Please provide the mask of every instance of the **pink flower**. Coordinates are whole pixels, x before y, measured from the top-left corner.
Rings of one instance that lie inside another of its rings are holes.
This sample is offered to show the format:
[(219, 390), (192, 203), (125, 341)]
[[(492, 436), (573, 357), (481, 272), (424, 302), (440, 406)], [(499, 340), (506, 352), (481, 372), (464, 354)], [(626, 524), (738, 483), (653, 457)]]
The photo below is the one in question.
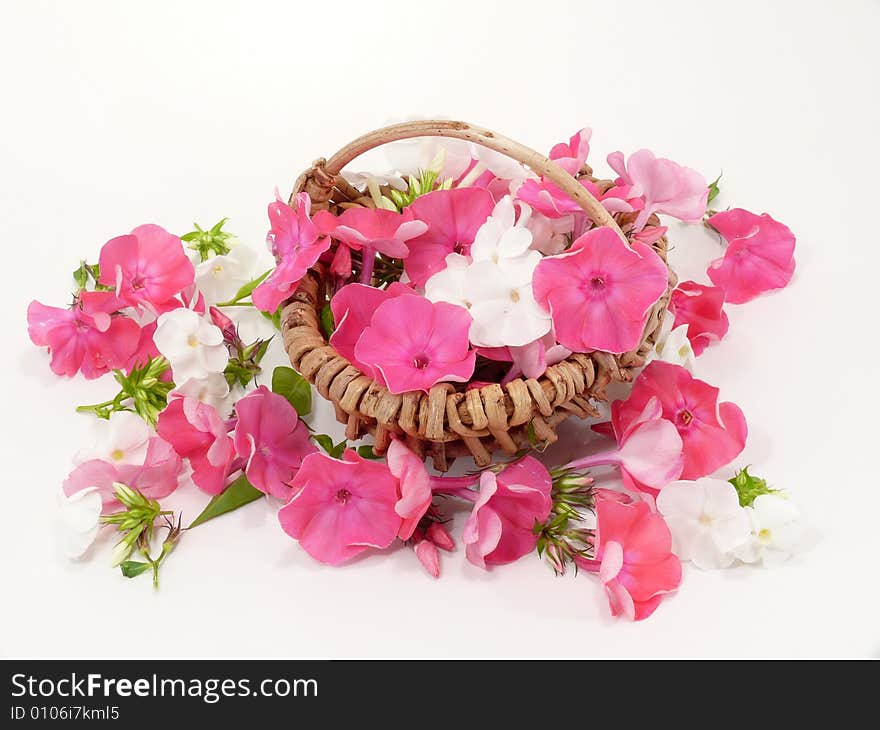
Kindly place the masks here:
[(185, 253), (180, 239), (157, 225), (147, 224), (135, 228), (130, 234), (113, 238), (103, 246), (99, 258), (100, 284), (111, 287), (124, 305), (160, 311), (172, 306), (174, 297), (193, 283), (195, 274), (193, 265)]
[(594, 542), (594, 559), (575, 557), (578, 567), (597, 574), (605, 589), (613, 616), (622, 615), (631, 620), (641, 620), (651, 615), (658, 606), (664, 595), (677, 589), (681, 581), (681, 562), (671, 551), (671, 535), (669, 529), (661, 516), (652, 512), (647, 502), (626, 503), (617, 499), (606, 499), (598, 495), (595, 508), (597, 521)]
[(701, 285), (693, 281), (684, 281), (672, 293), (672, 306), (674, 313), (674, 326), (687, 325), (686, 333), (695, 355), (700, 355), (709, 345), (722, 339), (728, 331), (729, 323), (727, 315), (723, 309), (724, 293), (720, 288)]
[(421, 390), (426, 392), (440, 381), (467, 382), (475, 368), (475, 354), (469, 347), (468, 332), (472, 321), (467, 309), (443, 302), (433, 303), (422, 297), (395, 297), (387, 300), (377, 308), (369, 326), (362, 333), (355, 349), (356, 359), (370, 368), (374, 378), (383, 382), (393, 394)]
[(718, 403), (719, 390), (705, 382), (694, 378), (682, 367), (659, 361), (652, 361), (637, 378), (629, 398), (620, 402), (615, 430), (626, 430), (641, 417), (652, 398), (657, 398), (662, 408), (662, 417), (674, 424), (682, 438), (684, 462), (680, 479), (694, 480), (710, 474), (736, 457), (744, 447), (747, 435), (747, 427), (744, 415), (738, 406), (730, 402)]
[(123, 369), (137, 350), (141, 335), (141, 329), (135, 321), (122, 315), (114, 315), (102, 310), (108, 305), (115, 308), (116, 300), (111, 292), (82, 292), (70, 310), (50, 307), (33, 300), (28, 308), (28, 331), (30, 338), (35, 345), (48, 348), (51, 357), (50, 366), (56, 375), (74, 376), (79, 371), (88, 379), (94, 379), (114, 369)]
[(403, 520), (399, 528), (398, 537), (403, 540), (408, 540), (414, 533), (419, 522), (431, 505), (432, 497), (431, 480), (423, 461), (410, 450), (400, 440), (393, 440), (387, 449), (387, 464), (390, 472), (398, 480), (400, 497), (395, 505), (395, 511)]
[(294, 209), (279, 199), (267, 206), (271, 227), (266, 241), (277, 262), (276, 268), (269, 277), (254, 289), (251, 297), (255, 307), (265, 312), (275, 312), (284, 300), (290, 297), (309, 268), (315, 264), (323, 253), (329, 249), (331, 242), (327, 236), (319, 236), (319, 230), (309, 216), (311, 204), (309, 196), (305, 193), (299, 193), (295, 198)]
[(439, 553), (436, 546), (430, 540), (424, 539), (415, 544), (414, 550), (418, 559), (427, 572), (434, 578), (439, 578), (440, 574), (440, 568)]
[[(528, 179), (517, 189), (516, 198), (530, 205), (537, 212), (550, 218), (558, 218), (573, 214), (579, 217), (587, 216), (582, 207), (565, 192), (549, 180), (543, 179)], [(641, 198), (631, 193), (631, 186), (615, 186), (602, 193), (596, 184), (583, 177), (578, 182), (591, 193), (610, 213), (631, 212), (642, 207), (643, 203)]]
[(466, 546), (466, 555), (470, 562), (485, 569), (487, 565), (501, 565), (515, 561), (534, 550), (537, 540), (534, 530), (535, 522), (543, 523), (549, 515), (551, 507), (551, 478), (546, 468), (535, 458), (527, 456), (504, 468), (499, 475), (489, 470), (483, 472), (472, 512), (464, 526), (462, 539)]
[(367, 373), (371, 372), (369, 367), (356, 359), (355, 348), (362, 333), (369, 325), (373, 315), (379, 305), (391, 298), (406, 295), (418, 296), (412, 288), (398, 282), (393, 282), (387, 289), (381, 290), (364, 284), (354, 283), (342, 287), (332, 298), (330, 304), (336, 326), (329, 340), (336, 351), (363, 372)]
[(592, 133), (591, 128), (584, 128), (575, 133), (570, 139), (568, 143), (559, 143), (553, 146), (550, 152), (549, 157), (566, 170), (569, 174), (574, 175), (582, 168), (589, 153), (590, 148), (589, 143)]
[(653, 213), (664, 213), (687, 222), (698, 222), (706, 210), (708, 191), (707, 183), (699, 172), (663, 158), (656, 158), (650, 150), (641, 149), (631, 155), (625, 165), (622, 151), (611, 153), (607, 159), (609, 164), (625, 184), (632, 186), (631, 195), (644, 197), (645, 203), (634, 223), (634, 229), (639, 232)]
[(312, 453), (304, 459), (291, 484), (294, 496), (279, 512), (279, 520), (284, 531), (295, 538), (309, 555), (325, 564), (340, 565), (370, 548), (386, 548), (396, 539), (402, 521), (394, 508), (399, 499), (397, 479), (392, 475), (385, 464), (366, 460), (340, 461), (320, 453)]
[(576, 240), (569, 252), (555, 257), (547, 257), (539, 263), (534, 274), (533, 287), (536, 300), (550, 311), (559, 343), (572, 351), (581, 352), (596, 350), (618, 353), (628, 352), (638, 346), (651, 307), (666, 290), (668, 273), (664, 263), (650, 247), (635, 242), (630, 249), (609, 227), (601, 227), (588, 232)]
[(451, 253), (468, 254), (477, 231), (491, 214), (495, 205), (492, 195), (485, 189), (467, 187), (437, 191), (418, 197), (408, 208), (416, 218), (428, 225), (427, 232), (409, 242), (410, 253), (404, 262), (405, 271), (414, 285), (422, 287), (431, 276), (446, 267), (446, 256)]
[(157, 430), (160, 436), (171, 445), (180, 457), (189, 459), (193, 471), (192, 480), (198, 487), (209, 494), (215, 495), (221, 493), (226, 487), (231, 465), (236, 456), (232, 440), (228, 435), (227, 426), (213, 407), (190, 397), (172, 398), (167, 407), (159, 416)]
[(612, 405), (612, 420), (613, 434), (618, 444), (617, 448), (573, 461), (566, 467), (574, 469), (585, 469), (608, 464), (617, 464), (620, 468), (623, 480), (627, 488), (646, 492), (655, 496), (665, 486), (680, 476), (684, 463), (682, 439), (673, 423), (664, 419), (659, 399), (651, 398), (641, 413), (623, 425), (620, 416), (621, 401), (615, 401)]
[(415, 219), (411, 211), (407, 210), (402, 213), (383, 209), (357, 208), (346, 209), (338, 218), (332, 233), (337, 238), (356, 250), (361, 248), (382, 253), (393, 258), (405, 258), (409, 253), (407, 241), (424, 233), (428, 227), (426, 223)]
[[(134, 351), (123, 368), (127, 374), (131, 374), (133, 369), (144, 367), (149, 360), (161, 356), (155, 344), (153, 337), (157, 327), (157, 322), (153, 321), (143, 326), (140, 330), (138, 342)], [(168, 381), (172, 378), (170, 369), (163, 374), (162, 379)]]
[(426, 531), (426, 538), (439, 548), (448, 551), (454, 550), (455, 544), (448, 531), (438, 522), (432, 522)]
[(238, 418), (234, 438), (235, 449), (240, 457), (247, 460), (245, 472), (250, 483), (259, 490), (278, 498), (287, 499), (291, 495), (290, 483), (306, 457), (318, 450), (310, 441), (307, 428), (300, 422), (297, 412), (286, 398), (269, 390), (266, 386), (261, 386), (237, 402), (235, 409)]
[(713, 283), (724, 291), (725, 301), (735, 304), (745, 303), (765, 292), (785, 287), (791, 279), (795, 268), (793, 254), (795, 246), (795, 237), (788, 227), (772, 218), (766, 213), (759, 216), (743, 209), (738, 208), (715, 214), (708, 221), (729, 243), (723, 257), (712, 262), (707, 272)]
[(159, 437), (153, 437), (149, 441), (143, 465), (125, 464), (116, 464), (100, 459), (92, 459), (79, 464), (71, 473), (63, 484), (63, 492), (69, 496), (88, 488), (94, 487), (100, 492), (105, 513), (119, 507), (113, 486), (114, 482), (119, 482), (139, 491), (148, 498), (157, 500), (166, 497), (177, 488), (179, 475), (182, 467), (182, 461), (169, 444)]

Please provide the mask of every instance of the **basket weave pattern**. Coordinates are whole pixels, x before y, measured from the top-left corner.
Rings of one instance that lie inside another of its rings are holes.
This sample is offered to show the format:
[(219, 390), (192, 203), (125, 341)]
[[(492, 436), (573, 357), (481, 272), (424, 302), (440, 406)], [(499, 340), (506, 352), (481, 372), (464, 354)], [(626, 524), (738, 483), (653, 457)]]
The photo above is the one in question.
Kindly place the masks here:
[[(426, 392), (391, 393), (336, 352), (324, 336), (319, 315), (327, 300), (325, 269), (320, 264), (310, 270), (282, 311), (281, 323), (284, 345), (293, 367), (334, 405), (337, 419), (346, 425), (346, 438), (354, 440), (368, 432), (374, 434), (376, 454), (386, 451), (393, 433), (405, 439), (409, 447), (422, 456), (431, 456), (436, 469), (446, 472), (455, 456), (469, 454), (480, 467), (491, 463), (492, 453), (499, 450), (511, 455), (534, 442), (551, 443), (557, 439), (555, 427), (572, 414), (582, 419), (599, 415), (592, 402), (606, 400), (605, 389), (613, 381), (631, 381), (634, 370), (644, 364), (645, 355), (653, 346), (677, 278), (670, 269), (668, 290), (650, 310), (639, 348), (617, 356), (603, 352), (577, 353), (550, 367), (537, 379), (515, 378), (503, 386), (496, 383), (464, 390), (466, 384), (439, 383)], [(598, 225), (610, 225), (625, 239), (622, 232), (635, 216), (626, 213), (612, 217), (578, 182), (544, 156), (499, 135), (461, 122), (413, 122), (380, 130), (358, 139), (328, 160), (320, 159), (297, 180), (293, 195), (305, 190), (316, 208), (326, 208), (335, 213), (352, 206), (372, 206), (373, 202), (345, 182), (338, 171), (366, 149), (397, 139), (433, 135), (467, 139), (508, 154), (548, 178), (579, 202)], [(595, 180), (587, 167), (578, 174), (595, 181), (603, 192), (614, 183)], [(665, 262), (667, 241), (664, 236), (652, 245)]]

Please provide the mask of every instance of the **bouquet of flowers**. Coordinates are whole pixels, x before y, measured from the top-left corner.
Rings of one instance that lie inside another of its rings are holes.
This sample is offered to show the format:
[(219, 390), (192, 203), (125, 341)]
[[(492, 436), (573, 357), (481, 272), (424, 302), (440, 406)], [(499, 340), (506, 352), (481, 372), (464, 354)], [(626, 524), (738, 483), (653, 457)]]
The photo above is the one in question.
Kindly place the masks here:
[[(799, 512), (783, 493), (743, 468), (726, 479), (713, 476), (743, 451), (748, 431), (742, 410), (693, 373), (696, 358), (729, 330), (724, 307), (788, 285), (794, 270), (794, 236), (783, 223), (742, 209), (707, 210), (720, 189), (697, 172), (644, 150), (607, 156), (614, 179), (598, 179), (587, 164), (591, 132), (584, 128), (544, 156), (494, 133), (459, 122), (412, 122), (370, 133), (302, 174), (289, 201), (271, 202), (267, 243), (275, 265), (257, 277), (257, 254), (224, 230), (226, 221), (176, 236), (156, 225), (143, 225), (104, 244), (96, 265), (83, 261), (73, 274), (77, 289), (67, 309), (32, 302), (27, 313), (31, 340), (49, 351), (53, 373), (97, 378), (111, 373), (120, 389), (112, 399), (78, 409), (98, 416), (96, 444), (78, 455), (62, 489), (67, 554), (82, 557), (103, 528), (120, 532), (112, 560), (127, 578), (150, 572), (157, 586), (160, 567), (186, 531), (262, 497), (278, 501), (279, 526), (319, 562), (338, 566), (363, 553), (407, 544), (430, 575), (440, 577), (440, 551), (455, 550), (450, 507), (463, 502), (471, 510), (458, 537), (469, 561), (487, 570), (537, 551), (558, 574), (580, 569), (597, 577), (615, 615), (645, 619), (681, 582), (681, 560), (703, 568), (785, 560), (804, 534)], [(727, 246), (707, 268), (708, 283), (679, 282), (666, 263), (667, 228), (661, 215), (707, 227)], [(611, 402), (609, 418), (592, 426), (610, 446), (548, 468), (539, 457), (568, 415), (600, 420), (610, 382), (633, 383), (627, 397)], [(192, 486), (211, 496), (203, 512), (187, 526), (160, 502), (176, 489)], [(311, 428), (312, 383), (347, 427), (340, 442)], [(346, 166), (363, 151), (393, 141), (394, 170), (380, 174), (351, 172)], [(294, 368), (279, 365), (266, 379), (262, 360), (280, 338)], [(474, 458), (471, 469), (458, 477), (443, 474), (460, 454)], [(600, 467), (610, 467), (623, 485), (614, 487)], [(351, 445), (371, 433), (372, 444)]]

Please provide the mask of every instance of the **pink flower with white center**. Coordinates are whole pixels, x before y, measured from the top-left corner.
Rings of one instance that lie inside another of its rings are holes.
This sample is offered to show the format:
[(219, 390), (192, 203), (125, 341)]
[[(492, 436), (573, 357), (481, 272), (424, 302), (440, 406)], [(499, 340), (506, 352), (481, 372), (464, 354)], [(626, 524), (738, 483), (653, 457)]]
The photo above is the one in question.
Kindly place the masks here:
[(214, 408), (191, 397), (172, 398), (159, 417), (157, 427), (159, 435), (172, 446), (180, 457), (189, 459), (193, 471), (192, 480), (202, 490), (213, 495), (221, 493), (226, 487), (232, 464), (236, 456), (232, 440), (228, 435), (227, 426)]
[(609, 227), (601, 227), (588, 232), (576, 240), (569, 252), (559, 256), (543, 258), (535, 270), (533, 285), (536, 300), (550, 311), (559, 343), (576, 352), (599, 350), (615, 353), (627, 352), (638, 346), (646, 323), (649, 310), (666, 290), (668, 277), (666, 266), (652, 248), (635, 242), (630, 249)]
[(315, 264), (323, 253), (329, 249), (331, 242), (318, 228), (310, 218), (311, 201), (307, 193), (298, 193), (294, 199), (294, 209), (279, 199), (269, 205), (268, 211), (271, 227), (266, 242), (276, 261), (276, 268), (269, 277), (255, 288), (251, 297), (255, 307), (265, 312), (275, 312), (284, 300), (290, 297), (309, 268)]
[(626, 185), (632, 186), (630, 195), (644, 197), (644, 205), (634, 223), (634, 230), (640, 231), (653, 213), (663, 213), (687, 222), (699, 222), (705, 212), (708, 198), (708, 188), (705, 178), (696, 171), (664, 158), (657, 158), (650, 150), (641, 149), (631, 155), (625, 164), (622, 151), (611, 153), (607, 159), (608, 163)]
[(589, 143), (592, 133), (591, 128), (583, 128), (570, 137), (569, 143), (559, 143), (553, 146), (550, 152), (549, 157), (566, 170), (569, 174), (574, 175), (582, 168), (589, 153), (590, 147)]
[(439, 382), (467, 382), (474, 371), (476, 357), (469, 344), (468, 333), (472, 319), (465, 308), (443, 302), (432, 303), (423, 297), (406, 297), (390, 298), (377, 308), (370, 324), (362, 333), (355, 349), (356, 359), (370, 368), (372, 375), (395, 394), (418, 390), (426, 391)]
[(371, 548), (380, 549), (388, 547), (397, 537), (402, 520), (395, 510), (399, 497), (398, 482), (385, 464), (369, 460), (341, 461), (320, 453), (312, 453), (304, 459), (291, 484), (293, 497), (279, 512), (278, 517), (284, 531), (299, 541), (300, 546), (314, 559), (329, 565), (340, 565)]
[(341, 288), (332, 298), (330, 304), (336, 326), (328, 341), (339, 354), (363, 372), (370, 373), (371, 369), (356, 358), (355, 349), (362, 333), (369, 325), (376, 309), (384, 302), (392, 298), (405, 295), (418, 296), (412, 288), (395, 281), (385, 290), (358, 283), (349, 284)]
[(681, 563), (671, 550), (672, 538), (668, 527), (660, 515), (652, 513), (648, 503), (642, 502), (626, 503), (617, 499), (607, 499), (598, 494), (595, 507), (596, 521), (593, 559), (575, 557), (578, 567), (597, 574), (605, 589), (612, 615), (625, 617), (636, 621), (644, 619), (653, 613), (665, 595), (677, 589), (681, 581)]
[(724, 293), (720, 288), (702, 285), (691, 280), (680, 283), (672, 293), (672, 308), (674, 312), (674, 327), (687, 325), (687, 335), (695, 355), (699, 356), (709, 345), (722, 339), (729, 329), (729, 320), (723, 309)]
[(680, 476), (684, 463), (682, 439), (674, 425), (669, 421), (664, 419), (659, 399), (652, 397), (638, 416), (623, 426), (620, 417), (620, 400), (612, 403), (612, 421), (613, 435), (618, 444), (617, 448), (579, 459), (568, 464), (567, 468), (582, 470), (601, 465), (615, 464), (619, 466), (624, 483), (629, 489), (642, 491), (656, 496), (659, 490)]
[(730, 462), (743, 450), (747, 435), (747, 427), (744, 415), (738, 406), (730, 402), (718, 403), (719, 390), (703, 381), (696, 379), (684, 368), (660, 361), (653, 361), (639, 375), (628, 398), (617, 405), (617, 428), (625, 430), (643, 414), (650, 400), (657, 398), (662, 408), (662, 417), (675, 425), (682, 439), (684, 463), (680, 478), (693, 481), (707, 475)]
[(714, 284), (723, 290), (725, 301), (735, 304), (745, 303), (765, 292), (785, 287), (793, 276), (795, 265), (793, 255), (795, 247), (795, 237), (788, 227), (772, 218), (766, 213), (759, 216), (743, 209), (737, 208), (715, 214), (708, 221), (729, 243), (724, 256), (710, 263), (707, 273)]
[(446, 257), (451, 253), (467, 255), (479, 229), (491, 214), (495, 205), (494, 199), (488, 191), (478, 188), (457, 188), (448, 190), (440, 190), (418, 197), (408, 208), (417, 219), (427, 224), (427, 231), (409, 243), (410, 254), (404, 261), (405, 271), (414, 285), (422, 287), (431, 276), (446, 267)]
[(246, 460), (245, 474), (252, 485), (261, 491), (281, 499), (288, 499), (291, 494), (290, 483), (307, 456), (318, 451), (309, 438), (308, 429), (299, 419), (297, 412), (286, 398), (269, 390), (266, 386), (261, 386), (237, 402), (236, 406), (237, 422), (234, 438), (235, 448), (239, 456)]
[[(28, 307), (28, 334), (35, 345), (49, 348), (51, 370), (57, 375), (72, 376), (80, 372), (88, 379), (94, 379), (114, 369), (123, 369), (137, 349), (142, 330), (135, 321), (127, 317), (102, 311), (106, 304), (116, 308), (115, 298), (111, 292), (82, 292), (70, 309), (50, 307), (33, 300)], [(91, 313), (87, 313), (87, 304)]]
[(421, 458), (417, 456), (399, 440), (393, 440), (389, 446), (387, 452), (387, 464), (390, 472), (398, 480), (400, 497), (395, 506), (395, 510), (402, 520), (398, 535), (403, 541), (411, 538), (419, 522), (430, 507), (432, 499), (431, 479)]
[(119, 300), (128, 306), (156, 311), (161, 311), (175, 305), (172, 300), (187, 287), (193, 284), (195, 274), (193, 265), (185, 253), (180, 239), (157, 225), (147, 224), (135, 228), (130, 234), (113, 238), (103, 246), (99, 258), (100, 284), (114, 289)]
[(80, 464), (72, 471), (63, 484), (63, 492), (69, 496), (88, 488), (95, 488), (100, 492), (105, 514), (119, 507), (113, 484), (119, 482), (137, 490), (150, 499), (162, 499), (172, 493), (178, 486), (182, 462), (171, 446), (161, 438), (157, 436), (150, 439), (143, 464), (118, 464), (99, 459), (91, 459)]
[(478, 494), (461, 489), (456, 494), (474, 501), (473, 511), (464, 525), (462, 539), (466, 546), (466, 554), (469, 561), (482, 568), (513, 562), (534, 550), (538, 539), (534, 532), (535, 523), (545, 522), (551, 510), (551, 477), (546, 468), (535, 458), (527, 456), (505, 467), (498, 475), (488, 469), (481, 474)]

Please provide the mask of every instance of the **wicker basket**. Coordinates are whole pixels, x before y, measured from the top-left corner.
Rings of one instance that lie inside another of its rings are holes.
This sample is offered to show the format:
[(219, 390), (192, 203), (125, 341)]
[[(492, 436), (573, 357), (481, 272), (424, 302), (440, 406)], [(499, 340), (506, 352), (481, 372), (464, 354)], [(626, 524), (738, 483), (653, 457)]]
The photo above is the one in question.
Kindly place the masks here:
[[(652, 346), (677, 278), (670, 269), (668, 289), (651, 311), (638, 349), (619, 355), (597, 352), (572, 354), (568, 359), (550, 367), (539, 379), (516, 378), (503, 386), (496, 384), (466, 390), (463, 384), (440, 383), (427, 394), (418, 391), (395, 395), (350, 364), (328, 344), (320, 325), (320, 313), (327, 301), (324, 269), (319, 264), (302, 280), (294, 296), (283, 307), (281, 322), (284, 345), (294, 368), (315, 385), (321, 396), (333, 402), (338, 420), (346, 425), (346, 438), (356, 439), (368, 432), (374, 434), (376, 453), (384, 453), (393, 434), (399, 434), (416, 453), (432, 456), (435, 469), (446, 471), (456, 455), (471, 455), (479, 467), (490, 464), (493, 452), (501, 450), (512, 456), (521, 448), (537, 442), (550, 443), (556, 440), (555, 427), (568, 416), (593, 417), (599, 415), (592, 401), (605, 400), (605, 388), (611, 381), (629, 381)], [(456, 121), (418, 121), (386, 127), (357, 139), (328, 160), (320, 159), (297, 179), (292, 196), (305, 190), (315, 209), (324, 208), (336, 212), (348, 207), (374, 204), (340, 177), (341, 169), (363, 152), (387, 142), (423, 136), (451, 137), (471, 141), (512, 157), (553, 182), (579, 204), (596, 224), (611, 227), (628, 243), (625, 233), (635, 215), (619, 214), (613, 217), (576, 179), (546, 157), (514, 141), (484, 129)], [(665, 262), (667, 242), (664, 236), (652, 245)], [(611, 181), (596, 181), (603, 190), (612, 185)], [(588, 167), (577, 175), (593, 177)]]

